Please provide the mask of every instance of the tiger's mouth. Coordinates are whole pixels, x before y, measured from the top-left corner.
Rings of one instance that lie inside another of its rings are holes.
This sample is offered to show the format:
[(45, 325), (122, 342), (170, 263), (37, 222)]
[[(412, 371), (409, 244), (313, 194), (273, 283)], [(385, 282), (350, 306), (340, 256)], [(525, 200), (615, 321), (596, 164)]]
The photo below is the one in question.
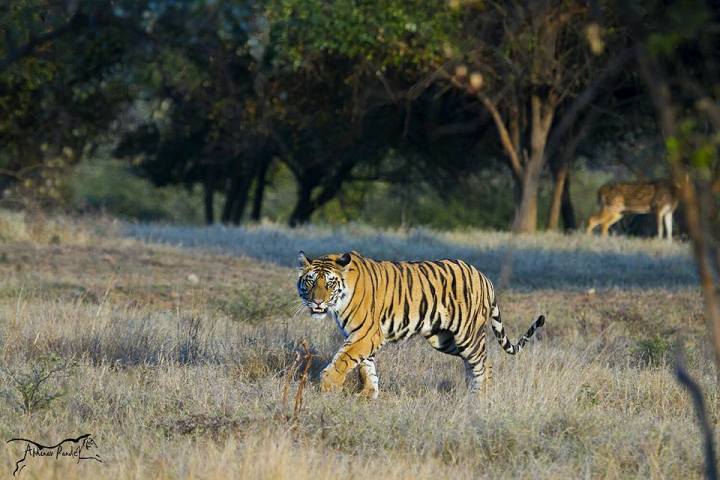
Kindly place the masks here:
[(315, 307), (310, 307), (310, 312), (313, 316), (318, 315), (325, 315), (327, 312), (327, 308)]

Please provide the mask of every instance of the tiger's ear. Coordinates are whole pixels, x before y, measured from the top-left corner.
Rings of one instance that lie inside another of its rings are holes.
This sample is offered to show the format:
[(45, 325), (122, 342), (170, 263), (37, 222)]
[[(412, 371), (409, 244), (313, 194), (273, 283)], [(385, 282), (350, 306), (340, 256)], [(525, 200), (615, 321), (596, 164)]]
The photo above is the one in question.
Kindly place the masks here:
[(337, 259), (336, 258), (336, 263), (341, 266), (344, 267), (348, 265), (350, 263), (351, 259), (351, 254), (349, 253), (344, 253), (342, 256)]
[(303, 269), (307, 267), (310, 263), (309, 259), (308, 259), (305, 254), (302, 250), (298, 252), (297, 259), (297, 268), (302, 271)]

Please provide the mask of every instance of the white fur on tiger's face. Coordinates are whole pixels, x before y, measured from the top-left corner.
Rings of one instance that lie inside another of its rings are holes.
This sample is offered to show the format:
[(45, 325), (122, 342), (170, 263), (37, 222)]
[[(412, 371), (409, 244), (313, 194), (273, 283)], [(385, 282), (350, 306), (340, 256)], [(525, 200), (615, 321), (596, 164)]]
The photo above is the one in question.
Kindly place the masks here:
[(318, 319), (324, 318), (330, 312), (335, 313), (341, 301), (347, 297), (349, 292), (342, 275), (342, 268), (350, 262), (349, 257), (341, 257), (335, 260), (318, 261), (310, 262), (301, 251), (298, 256), (299, 279), (297, 285), (298, 293), (304, 305), (308, 307), (312, 317)]

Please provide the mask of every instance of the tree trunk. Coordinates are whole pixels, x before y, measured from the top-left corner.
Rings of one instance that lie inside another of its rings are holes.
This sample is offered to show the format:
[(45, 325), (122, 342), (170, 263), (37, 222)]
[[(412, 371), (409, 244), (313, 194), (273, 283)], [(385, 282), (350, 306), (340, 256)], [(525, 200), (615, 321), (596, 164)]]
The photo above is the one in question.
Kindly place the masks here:
[(536, 160), (527, 164), (521, 187), (521, 198), (519, 206), (518, 206), (513, 224), (513, 231), (517, 233), (532, 233), (536, 231), (537, 227), (537, 196), (538, 192), (540, 171), (542, 164), (542, 160)]
[(226, 193), (225, 203), (221, 215), (221, 220), (223, 224), (229, 224), (231, 220), (234, 207), (238, 193), (240, 185), (240, 179), (238, 176), (234, 176), (230, 181), (230, 185)]
[(264, 191), (266, 184), (266, 175), (272, 159), (268, 158), (261, 163), (256, 180), (251, 216), (251, 220), (256, 222), (260, 221)]
[(545, 163), (545, 149), (556, 106), (556, 99), (552, 96), (544, 100), (539, 95), (535, 94), (531, 96), (530, 157), (526, 162), (523, 172), (521, 199), (513, 225), (513, 231), (517, 233), (534, 233), (537, 228), (537, 197), (539, 186), (540, 174)]
[(238, 225), (240, 224), (246, 208), (252, 182), (253, 178), (252, 172), (243, 176), (240, 182), (239, 190), (235, 201), (233, 207), (231, 215), (231, 221), (233, 225)]
[(559, 131), (555, 129), (555, 137), (549, 140), (545, 151), (550, 158), (550, 163), (555, 187), (553, 195), (548, 225), (548, 229), (555, 230), (559, 228), (559, 218), (562, 213), (563, 222), (565, 231), (575, 230), (577, 226), (573, 207), (570, 196), (570, 177), (569, 170), (580, 142), (586, 137), (598, 115), (598, 110), (593, 110), (584, 117), (580, 128), (573, 134), (565, 137), (565, 142), (561, 150), (557, 148)]
[(554, 188), (548, 222), (547, 226), (548, 230), (559, 230), (560, 218), (562, 218), (563, 226), (564, 231), (571, 231), (577, 228), (574, 209), (570, 194), (570, 180), (569, 163), (563, 162), (559, 165), (551, 163), (553, 172)]
[(208, 164), (206, 172), (204, 186), (204, 202), (205, 220), (207, 225), (212, 225), (214, 221), (214, 166)]
[[(343, 162), (334, 173), (323, 178), (316, 171), (312, 172), (308, 171), (303, 174), (299, 172), (294, 172), (298, 188), (297, 202), (289, 220), (290, 227), (292, 227), (309, 222), (312, 213), (330, 201), (338, 195), (345, 181), (357, 162), (357, 158), (350, 157), (340, 161)], [(337, 153), (331, 158), (337, 158), (341, 155)], [(318, 190), (313, 199), (313, 191)]]
[(302, 224), (308, 223), (313, 213), (318, 209), (337, 196), (341, 190), (343, 183), (342, 178), (345, 178), (346, 172), (342, 170), (323, 184), (313, 199), (312, 192), (319, 186), (313, 182), (304, 182), (298, 181), (299, 187), (296, 204), (290, 217), (289, 224), (292, 228)]
[(554, 188), (547, 227), (548, 230), (557, 230), (559, 226), (559, 222), (562, 204), (566, 189), (566, 182), (569, 168), (567, 164), (563, 164), (553, 172)]
[(247, 202), (252, 177), (246, 174), (242, 174), (232, 179), (230, 188), (226, 196), (226, 201), (223, 210), (221, 219), (224, 224), (231, 224), (238, 225), (243, 215)]
[(308, 223), (312, 215), (314, 208), (311, 199), (312, 190), (313, 188), (311, 184), (307, 183), (298, 182), (299, 184), (298, 192), (295, 206), (290, 216), (289, 222), (289, 226), (293, 228), (299, 226), (299, 225)]
[(577, 230), (577, 223), (574, 208), (570, 194), (570, 176), (568, 172), (563, 191), (561, 206), (561, 213), (563, 221), (563, 227), (566, 232)]
[(248, 152), (245, 161), (236, 158), (232, 173), (233, 177), (230, 185), (222, 215), (222, 219), (223, 223), (231, 223), (235, 225), (239, 225), (242, 219), (247, 206), (251, 186), (263, 161), (264, 144), (259, 143), (256, 148)]

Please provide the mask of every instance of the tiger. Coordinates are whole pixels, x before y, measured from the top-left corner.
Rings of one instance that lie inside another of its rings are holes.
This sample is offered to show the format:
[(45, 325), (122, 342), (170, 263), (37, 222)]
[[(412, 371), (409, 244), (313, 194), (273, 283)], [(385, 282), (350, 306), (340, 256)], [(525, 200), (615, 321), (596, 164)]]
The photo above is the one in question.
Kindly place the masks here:
[(478, 392), (491, 375), (487, 359), (485, 325), (489, 319), (493, 332), (503, 351), (513, 355), (521, 351), (530, 338), (545, 322), (545, 315), (540, 315), (515, 345), (511, 342), (505, 332), (491, 281), (473, 266), (461, 260), (448, 259), (433, 261), (375, 261), (354, 251), (341, 254), (329, 254), (311, 260), (301, 250), (297, 257), (298, 278), (297, 289), (303, 308), (307, 307), (311, 316), (317, 319), (332, 317), (344, 338), (344, 342), (320, 376), (321, 391), (337, 390), (343, 385), (348, 374), (358, 366), (362, 387), (361, 394), (376, 399), (379, 393), (379, 379), (376, 368), (375, 354), (386, 342), (397, 342), (418, 333), (426, 339), (434, 349), (446, 354), (461, 357), (464, 362), (467, 386), (470, 392)]

